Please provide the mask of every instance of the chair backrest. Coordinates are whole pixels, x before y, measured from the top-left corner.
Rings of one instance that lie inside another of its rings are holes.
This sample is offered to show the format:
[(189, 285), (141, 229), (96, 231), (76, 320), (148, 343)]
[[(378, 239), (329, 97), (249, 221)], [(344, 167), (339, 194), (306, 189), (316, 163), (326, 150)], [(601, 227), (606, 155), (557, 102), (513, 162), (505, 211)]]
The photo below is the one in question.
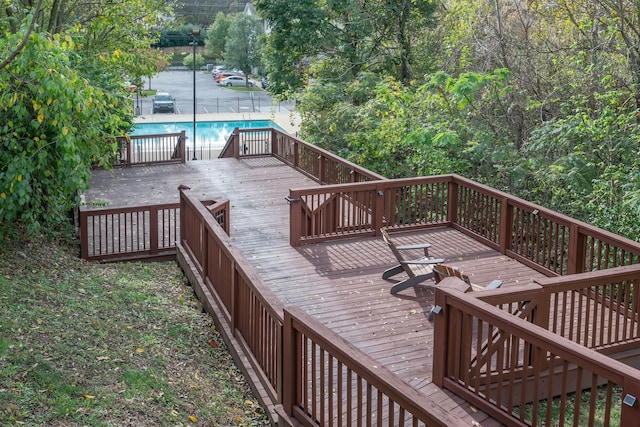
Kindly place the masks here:
[(388, 233), (385, 229), (381, 229), (382, 236), (385, 243), (388, 245), (392, 252), (396, 257), (399, 262), (404, 260), (404, 258), (399, 251), (396, 246), (392, 241)]
[(438, 283), (442, 280), (447, 277), (456, 277), (462, 280), (469, 285), (471, 285), (470, 277), (461, 272), (458, 267), (441, 264), (434, 265), (433, 271), (436, 283)]
[(382, 236), (384, 241), (389, 247), (396, 258), (400, 266), (409, 277), (415, 277), (416, 275), (409, 265), (402, 261), (406, 261), (399, 250), (398, 250), (396, 246), (391, 239), (388, 233), (385, 229), (381, 229)]

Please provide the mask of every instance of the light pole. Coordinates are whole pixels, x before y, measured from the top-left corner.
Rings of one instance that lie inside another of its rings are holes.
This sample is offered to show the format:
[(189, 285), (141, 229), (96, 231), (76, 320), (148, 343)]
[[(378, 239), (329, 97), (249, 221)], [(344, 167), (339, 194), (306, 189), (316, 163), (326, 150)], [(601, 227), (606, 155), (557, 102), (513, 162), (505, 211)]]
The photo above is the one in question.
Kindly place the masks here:
[(196, 38), (200, 36), (200, 29), (192, 29), (192, 34), (193, 40), (191, 44), (193, 45), (193, 160), (197, 160), (196, 153), (196, 47), (197, 43)]

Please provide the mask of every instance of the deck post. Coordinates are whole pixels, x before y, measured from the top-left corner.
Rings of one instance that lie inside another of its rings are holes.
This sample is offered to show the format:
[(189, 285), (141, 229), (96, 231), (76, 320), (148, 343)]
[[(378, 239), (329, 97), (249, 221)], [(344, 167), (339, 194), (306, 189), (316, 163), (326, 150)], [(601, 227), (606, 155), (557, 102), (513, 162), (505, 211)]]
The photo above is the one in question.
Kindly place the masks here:
[(509, 244), (511, 235), (512, 223), (512, 213), (513, 209), (509, 202), (509, 200), (506, 196), (501, 199), (500, 214), (499, 234), (498, 238), (499, 244), (499, 249), (500, 253), (505, 254), (508, 249), (510, 249)]
[(325, 169), (325, 156), (321, 154), (318, 159), (319, 163), (318, 170), (318, 181), (321, 185), (325, 183), (326, 178)]
[(185, 214), (186, 210), (185, 191), (191, 190), (189, 186), (183, 185), (178, 186), (180, 205), (180, 225), (179, 223), (180, 231), (180, 235), (178, 239), (183, 246), (186, 239), (186, 216)]
[(585, 272), (585, 237), (579, 231), (579, 225), (572, 223), (569, 229), (569, 244), (568, 251), (567, 270), (566, 274), (575, 274)]
[(290, 246), (295, 247), (300, 246), (301, 232), (302, 234), (301, 226), (302, 222), (299, 195), (290, 190), (290, 194), (287, 200), (289, 204), (290, 210), (289, 217), (290, 215)]
[(131, 166), (132, 164), (132, 149), (131, 138), (127, 137), (129, 138), (126, 138), (126, 161), (125, 166)]
[(80, 224), (80, 235), (81, 259), (88, 259), (89, 254), (88, 253), (88, 223), (87, 212), (79, 208), (78, 210), (79, 214)]
[(373, 211), (374, 215), (373, 220), (373, 226), (374, 232), (376, 236), (381, 236), (381, 229), (385, 226), (384, 222), (384, 218), (385, 200), (386, 200), (384, 188), (380, 185), (376, 185), (375, 195), (373, 197)]
[(457, 223), (457, 214), (458, 208), (457, 204), (458, 198), (458, 185), (452, 177), (448, 184), (447, 214), (447, 221), (451, 224)]
[(182, 130), (181, 133), (179, 141), (179, 150), (181, 162), (183, 164), (187, 163), (186, 162), (186, 135), (184, 130)]
[(239, 128), (235, 127), (232, 136), (234, 138), (233, 142), (235, 160), (239, 159), (240, 155), (240, 137)]
[(625, 378), (623, 387), (621, 411), (620, 426), (626, 426), (637, 425), (637, 423), (640, 418), (640, 382), (638, 378)]
[(300, 365), (296, 361), (296, 350), (297, 334), (293, 326), (293, 318), (286, 308), (284, 311), (284, 316), (282, 329), (283, 333), (282, 342), (283, 342), (282, 359), (283, 367), (289, 367), (282, 370), (282, 387), (279, 399), (283, 406), (284, 411), (288, 416), (292, 416), (294, 403), (297, 394), (296, 379), (299, 374)]
[(150, 207), (148, 213), (149, 211), (149, 231), (150, 245), (149, 250), (151, 255), (157, 254), (159, 245), (158, 240), (158, 207)]
[(271, 154), (277, 154), (281, 156), (283, 154), (278, 152), (278, 143), (277, 145), (278, 138), (278, 134), (275, 129), (272, 128), (271, 135)]

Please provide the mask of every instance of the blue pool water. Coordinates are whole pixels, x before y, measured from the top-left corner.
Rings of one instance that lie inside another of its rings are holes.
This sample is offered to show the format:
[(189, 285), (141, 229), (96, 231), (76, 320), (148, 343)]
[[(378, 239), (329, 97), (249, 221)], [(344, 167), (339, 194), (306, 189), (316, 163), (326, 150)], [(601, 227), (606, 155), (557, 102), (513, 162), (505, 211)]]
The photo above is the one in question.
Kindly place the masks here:
[[(233, 131), (237, 127), (242, 129), (253, 128), (272, 128), (284, 130), (271, 120), (246, 120), (244, 121), (220, 121), (196, 122), (196, 145), (200, 147), (208, 147), (216, 149), (222, 148)], [(164, 123), (139, 123), (135, 124), (131, 135), (147, 135), (154, 134), (175, 133), (185, 131), (187, 139), (187, 145), (193, 144), (193, 122), (168, 122)]]

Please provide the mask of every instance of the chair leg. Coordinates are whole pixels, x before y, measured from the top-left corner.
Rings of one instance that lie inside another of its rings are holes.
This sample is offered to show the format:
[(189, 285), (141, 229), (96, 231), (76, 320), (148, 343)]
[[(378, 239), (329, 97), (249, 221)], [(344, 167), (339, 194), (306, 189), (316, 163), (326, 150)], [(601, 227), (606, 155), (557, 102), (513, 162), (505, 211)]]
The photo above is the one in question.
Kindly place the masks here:
[(399, 265), (395, 265), (397, 266), (388, 269), (384, 271), (382, 277), (383, 279), (387, 279), (397, 274), (404, 272), (403, 266)]
[(430, 273), (409, 278), (394, 285), (390, 290), (391, 294), (395, 294), (408, 288), (419, 284), (429, 279), (433, 279), (433, 272)]

